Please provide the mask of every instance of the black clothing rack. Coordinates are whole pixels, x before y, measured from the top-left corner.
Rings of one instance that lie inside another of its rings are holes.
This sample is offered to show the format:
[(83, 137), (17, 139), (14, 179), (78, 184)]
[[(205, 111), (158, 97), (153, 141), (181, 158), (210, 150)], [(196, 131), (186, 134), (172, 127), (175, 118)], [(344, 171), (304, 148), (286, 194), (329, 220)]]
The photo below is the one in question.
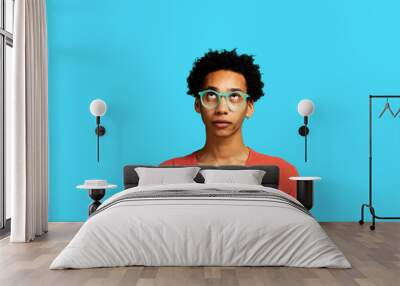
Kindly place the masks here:
[(372, 225), (370, 225), (370, 229), (373, 230), (375, 229), (375, 219), (379, 219), (384, 220), (390, 219), (395, 220), (400, 219), (400, 217), (386, 217), (377, 215), (373, 206), (372, 195), (372, 103), (373, 99), (379, 99), (400, 98), (400, 95), (370, 95), (369, 98), (369, 204), (362, 204), (361, 209), (361, 218), (359, 222), (361, 225), (364, 224), (364, 207), (369, 208), (372, 218)]

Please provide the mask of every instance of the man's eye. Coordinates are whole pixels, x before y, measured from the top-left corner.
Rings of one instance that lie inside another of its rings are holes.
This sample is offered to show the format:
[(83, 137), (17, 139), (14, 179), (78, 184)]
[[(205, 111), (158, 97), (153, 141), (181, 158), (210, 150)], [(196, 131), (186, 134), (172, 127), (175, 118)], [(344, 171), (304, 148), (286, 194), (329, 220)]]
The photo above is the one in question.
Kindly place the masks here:
[(230, 100), (233, 101), (240, 101), (242, 98), (240, 94), (238, 93), (232, 93), (230, 96)]
[(216, 93), (212, 91), (209, 91), (205, 94), (209, 97), (217, 96), (217, 94)]

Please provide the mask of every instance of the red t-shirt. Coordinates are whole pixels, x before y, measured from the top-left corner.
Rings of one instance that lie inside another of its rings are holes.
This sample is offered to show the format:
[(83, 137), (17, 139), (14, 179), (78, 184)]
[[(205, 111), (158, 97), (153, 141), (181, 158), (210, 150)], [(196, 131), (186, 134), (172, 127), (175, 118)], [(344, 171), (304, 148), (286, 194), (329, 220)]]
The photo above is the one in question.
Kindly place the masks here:
[[(259, 153), (249, 147), (250, 151), (248, 158), (244, 166), (259, 165), (275, 165), (279, 167), (280, 172), (279, 185), (279, 189), (284, 192), (296, 198), (296, 181), (289, 180), (289, 177), (294, 176), (299, 176), (296, 168), (291, 164), (283, 159)], [(194, 151), (192, 153), (182, 157), (176, 157), (165, 161), (159, 164), (162, 166), (182, 166), (199, 165)]]

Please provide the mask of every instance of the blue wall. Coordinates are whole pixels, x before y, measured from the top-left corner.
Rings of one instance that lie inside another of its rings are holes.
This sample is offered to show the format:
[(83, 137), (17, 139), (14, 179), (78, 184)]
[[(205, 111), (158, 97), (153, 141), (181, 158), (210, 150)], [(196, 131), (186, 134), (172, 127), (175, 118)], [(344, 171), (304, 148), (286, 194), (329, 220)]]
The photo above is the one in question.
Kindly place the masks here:
[[(87, 217), (87, 207), (90, 201), (85, 191), (75, 189), (76, 185), (89, 178), (104, 178), (119, 185), (118, 190), (110, 191), (106, 197), (122, 189), (122, 169), (125, 164), (134, 163), (158, 164), (162, 161), (177, 156), (182, 156), (202, 147), (205, 141), (205, 132), (200, 116), (194, 110), (192, 97), (186, 95), (186, 78), (195, 58), (202, 55), (209, 49), (237, 48), (238, 52), (254, 54), (256, 61), (262, 68), (266, 96), (256, 103), (254, 116), (244, 124), (244, 143), (259, 152), (282, 157), (296, 165), (301, 174), (321, 176), (323, 180), (316, 183), (315, 205), (313, 212), (320, 221), (358, 221), (360, 204), (367, 201), (368, 187), (368, 94), (400, 94), (400, 36), (399, 1), (294, 1), (161, 1), (47, 0), (49, 64), (50, 176), (49, 221), (84, 221)], [(400, 184), (398, 178), (400, 147), (400, 119), (376, 119), (384, 101), (375, 103), (374, 122), (376, 126), (376, 205), (380, 216), (400, 214)], [(303, 140), (296, 132), (303, 119), (297, 114), (297, 102), (304, 98), (311, 98), (315, 103), (317, 109), (310, 120), (309, 163), (303, 163)], [(108, 103), (108, 111), (102, 122), (108, 131), (101, 140), (101, 162), (97, 163), (95, 155), (95, 120), (89, 112), (89, 103), (96, 98), (102, 98)], [(397, 111), (400, 100), (391, 102)]]

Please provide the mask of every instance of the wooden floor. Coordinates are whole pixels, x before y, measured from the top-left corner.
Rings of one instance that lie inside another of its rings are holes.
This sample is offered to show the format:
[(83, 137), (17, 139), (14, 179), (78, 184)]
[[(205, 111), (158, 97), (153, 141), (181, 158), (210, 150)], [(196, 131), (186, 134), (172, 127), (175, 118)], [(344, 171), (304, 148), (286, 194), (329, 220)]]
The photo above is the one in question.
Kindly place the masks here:
[(169, 286), (188, 285), (254, 285), (258, 286), (265, 285), (381, 285), (388, 286), (393, 285), (400, 286), (400, 223), (386, 223), (380, 222), (375, 231), (369, 231), (368, 224), (361, 226), (356, 223), (321, 223), (323, 227), (353, 265), (353, 269), (315, 269), (284, 267), (127, 267), (74, 270), (48, 270), (49, 265), (55, 257), (66, 245), (80, 227), (82, 223), (49, 223), (49, 233), (31, 243), (9, 243), (9, 237), (0, 241), (0, 286), (35, 285), (73, 286), (78, 285), (165, 285)]

